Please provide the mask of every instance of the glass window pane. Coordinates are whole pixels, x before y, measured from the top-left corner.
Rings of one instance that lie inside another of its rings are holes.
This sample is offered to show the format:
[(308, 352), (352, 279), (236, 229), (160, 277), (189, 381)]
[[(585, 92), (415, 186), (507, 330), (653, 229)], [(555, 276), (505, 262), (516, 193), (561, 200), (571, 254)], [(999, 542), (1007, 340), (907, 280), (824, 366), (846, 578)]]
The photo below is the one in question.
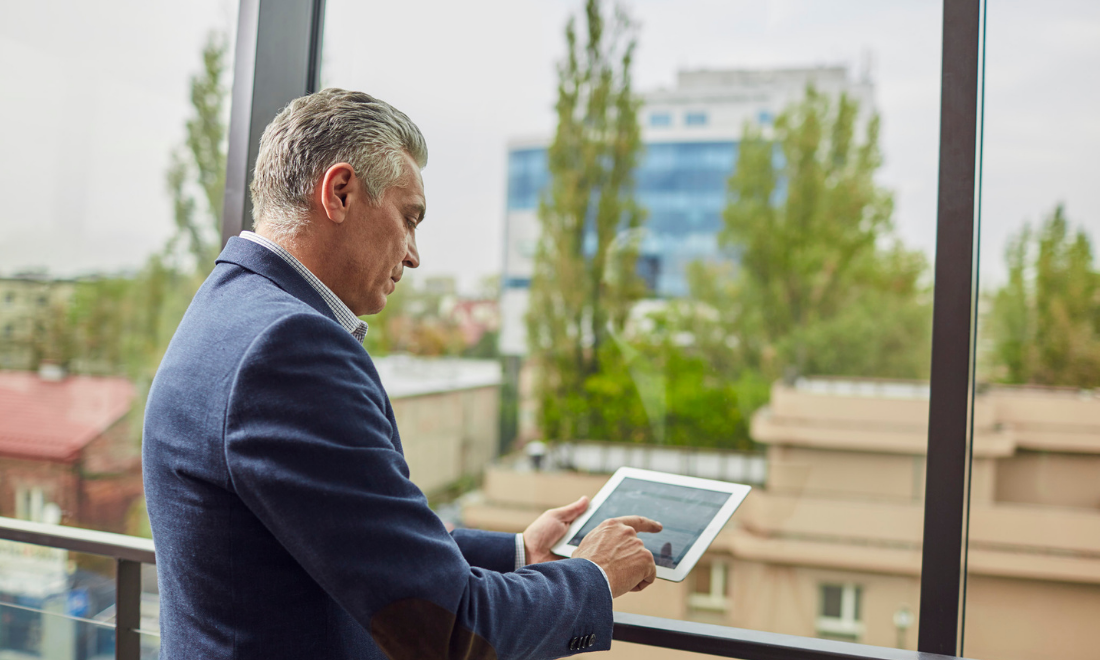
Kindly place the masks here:
[(821, 588), (822, 602), (820, 614), (824, 617), (837, 618), (841, 618), (842, 614), (842, 609), (843, 587), (836, 585), (823, 585)]
[(114, 657), (116, 591), (115, 561), (100, 556), (8, 541), (0, 541), (0, 658), (40, 657), (61, 660)]
[(7, 201), (0, 217), (0, 437), (6, 438), (0, 461), (0, 515), (148, 536), (142, 495), (140, 437), (144, 396), (160, 358), (197, 286), (211, 267), (218, 247), (236, 3), (219, 0), (163, 5), (113, 1), (92, 4), (68, 0), (44, 3), (5, 3), (0, 12), (0, 85), (4, 90), (0, 127), (0, 197)]
[(984, 145), (982, 160), (980, 270), (968, 550), (963, 653), (969, 658), (1006, 660), (1053, 656), (1073, 660), (1095, 657), (1100, 634), (1100, 484), (1100, 266), (1095, 259), (1100, 229), (1100, 167), (1095, 156), (1100, 148), (1100, 85), (1095, 84), (1100, 58), (1100, 8), (1094, 3), (1059, 1), (989, 3), (985, 44)]
[[(0, 196), (5, 202), (0, 218), (0, 499), (0, 516), (149, 537), (140, 463), (142, 413), (149, 382), (181, 316), (220, 248), (219, 226), (237, 5), (236, 0), (200, 0), (184, 3), (54, 1), (0, 4)], [(111, 559), (0, 541), (0, 657), (105, 658), (114, 656), (115, 563)], [(156, 593), (142, 594), (142, 626), (156, 633)], [(143, 642), (143, 658), (156, 658), (156, 643)]]
[[(626, 2), (625, 11), (636, 24), (617, 44), (636, 39), (626, 94), (621, 57), (601, 61), (623, 103), (609, 114), (559, 96), (568, 18), (575, 18), (578, 49), (588, 37), (581, 0), (539, 4), (484, 0), (459, 6), (445, 2), (371, 4), (329, 0), (326, 11), (323, 83), (370, 93), (406, 112), (424, 131), (431, 151), (424, 177), (432, 220), (417, 234), (422, 266), (402, 281), (408, 296), (425, 300), (428, 277), (453, 277), (457, 299), (476, 296), (479, 279), (498, 278), (500, 327), (495, 349), (508, 375), (501, 427), (516, 450), (486, 472), (481, 498), (462, 509), (466, 525), (515, 532), (545, 509), (596, 491), (618, 467), (632, 466), (753, 484), (754, 491), (707, 553), (729, 567), (726, 603), (709, 609), (690, 597), (712, 581), (701, 571), (679, 584), (665, 582), (615, 601), (625, 611), (808, 636), (826, 634), (877, 645), (915, 648), (917, 622), (894, 624), (897, 612), (919, 612), (937, 173), (942, 12), (938, 3), (833, 1), (825, 3)], [(374, 322), (415, 329), (438, 323), (422, 307), (385, 310)], [(820, 629), (821, 584), (854, 585), (830, 605), (841, 625)], [(401, 29), (361, 38), (361, 25), (419, 25), (418, 39), (432, 48), (408, 49)], [(590, 127), (623, 126), (620, 153)], [(375, 355), (404, 349), (397, 341), (367, 346)], [(605, 35), (618, 30), (607, 3)]]

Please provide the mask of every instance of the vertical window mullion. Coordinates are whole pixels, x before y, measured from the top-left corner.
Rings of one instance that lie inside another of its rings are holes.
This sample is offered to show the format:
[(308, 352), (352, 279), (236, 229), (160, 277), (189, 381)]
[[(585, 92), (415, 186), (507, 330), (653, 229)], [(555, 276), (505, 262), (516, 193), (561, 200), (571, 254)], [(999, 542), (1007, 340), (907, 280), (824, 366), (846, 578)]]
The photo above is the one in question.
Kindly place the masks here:
[(968, 473), (967, 448), (971, 405), (972, 317), (974, 300), (975, 200), (977, 147), (980, 17), (982, 0), (945, 0), (943, 14), (943, 49), (942, 64), (939, 181), (930, 393), (918, 650), (954, 656), (958, 645), (967, 479)]

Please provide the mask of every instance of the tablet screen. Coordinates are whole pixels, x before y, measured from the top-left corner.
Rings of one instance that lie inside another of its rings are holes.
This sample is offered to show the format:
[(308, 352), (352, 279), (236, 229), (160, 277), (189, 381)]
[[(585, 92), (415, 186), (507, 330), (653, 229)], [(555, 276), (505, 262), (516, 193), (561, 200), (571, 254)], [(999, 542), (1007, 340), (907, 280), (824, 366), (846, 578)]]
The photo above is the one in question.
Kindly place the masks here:
[(625, 477), (619, 485), (598, 508), (568, 544), (576, 546), (580, 544), (585, 535), (606, 519), (630, 515), (640, 515), (662, 523), (664, 529), (657, 534), (645, 533), (638, 534), (646, 546), (653, 554), (657, 565), (674, 569), (729, 498), (731, 493), (660, 483)]

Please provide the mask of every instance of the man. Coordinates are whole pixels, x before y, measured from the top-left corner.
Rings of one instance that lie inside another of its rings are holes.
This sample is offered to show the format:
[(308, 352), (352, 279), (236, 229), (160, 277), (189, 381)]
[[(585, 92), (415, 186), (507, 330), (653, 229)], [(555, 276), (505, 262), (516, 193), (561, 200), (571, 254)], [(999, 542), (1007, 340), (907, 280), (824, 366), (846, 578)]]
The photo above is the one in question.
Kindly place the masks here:
[(426, 207), (420, 171), (428, 159), (423, 135), (403, 113), (365, 94), (332, 89), (295, 100), (272, 121), (262, 137), (251, 190), (257, 230), (231, 239), (185, 315), (152, 383), (146, 413), (143, 452), (145, 485), (157, 554), (161, 609), (161, 657), (165, 660), (389, 658), (395, 660), (550, 658), (610, 647), (613, 597), (646, 587), (655, 577), (654, 561), (635, 533), (660, 531), (660, 524), (638, 517), (608, 521), (586, 537), (571, 560), (551, 561), (550, 548), (588, 504), (585, 500), (545, 513), (520, 536), (463, 530), (449, 534), (410, 480), (392, 408), (362, 342), (367, 328), (356, 316), (380, 312), (406, 269), (420, 265), (415, 241)]

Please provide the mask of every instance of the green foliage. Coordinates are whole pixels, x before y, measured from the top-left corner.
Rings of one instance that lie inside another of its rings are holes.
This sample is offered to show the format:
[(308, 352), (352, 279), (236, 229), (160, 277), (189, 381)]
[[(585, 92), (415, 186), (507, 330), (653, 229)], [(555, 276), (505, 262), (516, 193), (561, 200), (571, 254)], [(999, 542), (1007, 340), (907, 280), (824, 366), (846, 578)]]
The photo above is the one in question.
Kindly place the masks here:
[(66, 362), (74, 371), (108, 375), (124, 375), (140, 383), (151, 378), (169, 341), (201, 281), (199, 277), (169, 267), (155, 254), (135, 277), (106, 277), (79, 284), (67, 311), (67, 323), (70, 338), (75, 349)]
[(499, 331), (486, 331), (481, 336), (476, 343), (466, 348), (462, 351), (462, 356), (474, 359), (496, 359), (500, 357), (498, 348), (499, 342)]
[(767, 401), (770, 383), (751, 370), (743, 369), (731, 356), (728, 330), (720, 325), (720, 317), (714, 309), (691, 299), (669, 301), (659, 309), (634, 322), (628, 330), (631, 375), (638, 386), (640, 398), (650, 414), (653, 441), (666, 444), (748, 450), (753, 448), (748, 425), (752, 412)]
[(372, 356), (378, 357), (399, 353), (430, 357), (463, 355), (467, 349), (462, 335), (455, 322), (440, 315), (444, 294), (414, 289), (411, 283), (399, 286), (388, 298), (385, 308), (377, 314), (364, 318), (370, 327), (363, 345)]
[[(213, 268), (214, 260), (220, 249), (220, 238), (226, 171), (226, 113), (227, 89), (223, 80), (226, 72), (227, 40), (224, 34), (210, 33), (202, 53), (203, 71), (191, 79), (191, 102), (194, 115), (187, 121), (185, 146), (173, 151), (166, 180), (173, 202), (176, 233), (164, 250), (167, 255), (174, 254), (179, 243), (184, 242), (198, 270), (205, 274)], [(200, 205), (194, 195), (194, 189), (200, 190), (206, 204), (201, 207), (205, 212), (203, 218), (196, 218)]]
[(862, 142), (857, 137), (858, 104), (843, 95), (836, 102), (809, 87), (803, 100), (787, 109), (776, 121), (773, 137), (766, 137), (758, 127), (746, 125), (735, 171), (729, 182), (729, 202), (725, 212), (721, 244), (739, 255), (740, 267), (732, 278), (719, 267), (696, 266), (691, 277), (694, 296), (720, 312), (719, 325), (734, 331), (724, 344), (735, 344), (717, 361), (756, 371), (769, 380), (782, 375), (814, 374), (871, 377), (926, 378), (930, 354), (931, 298), (926, 282), (927, 264), (921, 252), (906, 250), (893, 235), (891, 194), (875, 184), (874, 175), (882, 161), (878, 146), (879, 117), (870, 116)]
[(646, 418), (628, 394), (629, 384), (614, 378), (625, 370), (621, 355), (610, 340), (610, 334), (623, 326), (632, 301), (639, 298), (645, 288), (635, 274), (636, 248), (630, 240), (616, 240), (622, 232), (639, 227), (644, 214), (633, 198), (633, 172), (640, 159), (641, 145), (637, 114), (640, 101), (633, 93), (631, 76), (636, 30), (622, 9), (606, 18), (600, 0), (587, 0), (585, 8), (584, 44), (578, 43), (576, 24), (571, 18), (566, 28), (567, 56), (558, 68), (557, 130), (548, 151), (550, 189), (538, 208), (542, 235), (536, 253), (528, 319), (529, 346), (539, 369), (538, 394), (541, 404), (540, 424), (547, 439), (566, 439), (587, 437), (634, 438)]
[(1058, 205), (1035, 232), (1028, 225), (1009, 242), (1005, 255), (1009, 273), (1008, 282), (993, 294), (988, 333), (993, 345), (993, 379), (1006, 383), (1054, 385), (1090, 388), (1100, 386), (1100, 281), (1092, 263), (1091, 242), (1082, 229), (1072, 233), (1062, 205)]

